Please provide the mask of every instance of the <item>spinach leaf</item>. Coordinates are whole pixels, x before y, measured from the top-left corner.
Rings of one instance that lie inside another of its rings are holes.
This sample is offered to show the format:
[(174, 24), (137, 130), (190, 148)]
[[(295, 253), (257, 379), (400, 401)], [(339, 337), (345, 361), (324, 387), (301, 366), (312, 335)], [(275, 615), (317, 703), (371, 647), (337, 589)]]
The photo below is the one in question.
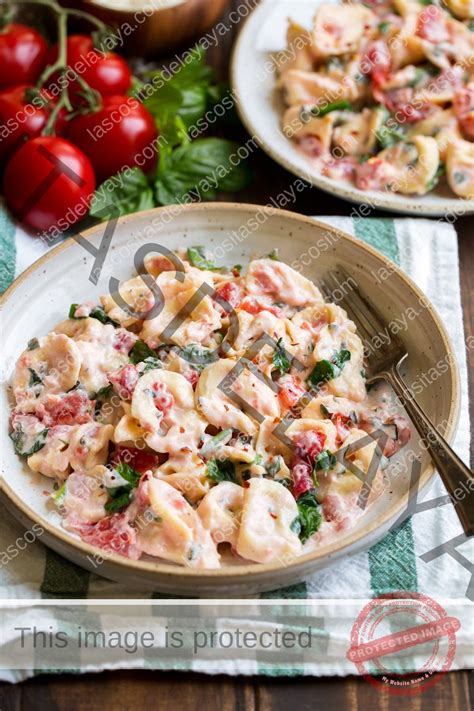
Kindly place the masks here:
[(314, 490), (305, 493), (297, 500), (298, 516), (293, 521), (290, 527), (292, 531), (298, 534), (302, 543), (305, 543), (319, 528), (323, 520), (321, 511), (321, 507), (316, 498)]
[(206, 456), (211, 453), (215, 452), (218, 448), (222, 446), (228, 442), (232, 435), (232, 429), (228, 428), (228, 429), (223, 430), (214, 436), (204, 444), (201, 448), (200, 452), (201, 456)]
[(191, 264), (196, 267), (203, 270), (217, 271), (221, 269), (215, 263), (208, 259), (207, 259), (204, 247), (200, 246), (195, 246), (187, 249), (187, 257)]
[(345, 364), (351, 357), (350, 351), (346, 349), (341, 349), (341, 351), (333, 356), (330, 361), (325, 359), (318, 361), (307, 379), (307, 380), (312, 388), (316, 388), (323, 383), (335, 378), (339, 376)]
[[(107, 315), (103, 307), (98, 305), (91, 309), (89, 316), (90, 318), (94, 318), (104, 324), (109, 324), (119, 328), (120, 324), (109, 317)], [(79, 308), (79, 304), (73, 303), (70, 307), (68, 315), (69, 318), (78, 320), (87, 317), (77, 316), (75, 315), (78, 308)]]
[(218, 360), (218, 356), (214, 350), (204, 347), (199, 344), (189, 344), (182, 349), (180, 355), (191, 365), (200, 371), (208, 365)]
[(35, 385), (42, 384), (43, 382), (42, 378), (40, 376), (34, 369), (28, 367), (29, 373), (30, 371), (29, 387), (34, 387)]
[(156, 352), (152, 349), (142, 340), (138, 340), (134, 345), (129, 353), (129, 357), (131, 361), (135, 365), (149, 358), (156, 359)]
[(282, 375), (286, 373), (290, 370), (291, 363), (287, 356), (283, 344), (283, 338), (278, 339), (274, 352), (272, 360), (274, 368), (278, 370)]
[(115, 471), (119, 474), (121, 478), (128, 482), (127, 484), (113, 488), (108, 488), (107, 490), (111, 500), (105, 506), (106, 511), (111, 513), (119, 511), (126, 507), (130, 503), (133, 491), (138, 484), (142, 475), (125, 462), (121, 462), (115, 467)]
[(39, 342), (37, 338), (33, 338), (29, 340), (27, 346), (27, 350), (29, 351), (37, 349), (39, 346)]
[(321, 452), (317, 456), (314, 463), (314, 471), (324, 471), (328, 470), (332, 468), (336, 465), (336, 458), (334, 454), (326, 449)]
[(147, 177), (143, 171), (135, 167), (126, 169), (114, 175), (99, 186), (93, 195), (91, 207), (89, 211), (90, 216), (103, 220), (153, 208), (155, 206), (153, 192)]
[(15, 452), (20, 455), (28, 457), (34, 454), (43, 448), (45, 445), (49, 429), (47, 428), (40, 432), (29, 449), (25, 449), (26, 443), (26, 436), (23, 430), (20, 426), (17, 426), (13, 432), (9, 435), (14, 445)]
[(250, 177), (249, 169), (246, 164), (238, 159), (238, 144), (221, 138), (201, 138), (172, 150), (161, 150), (159, 164), (155, 186), (155, 192), (158, 203), (165, 205), (172, 204), (184, 200), (188, 195), (201, 200), (211, 200), (215, 198), (218, 191), (237, 192), (248, 184)]
[(225, 481), (229, 481), (237, 484), (238, 482), (236, 478), (235, 465), (230, 459), (218, 460), (220, 459), (210, 459), (207, 465), (207, 471), (206, 473), (208, 478), (217, 483)]
[(163, 369), (163, 363), (157, 357), (149, 356), (143, 360), (144, 367), (141, 374), (149, 371), (155, 369)]
[(333, 102), (324, 107), (314, 106), (311, 109), (311, 113), (313, 116), (322, 117), (335, 110), (350, 110), (353, 106), (346, 100), (339, 101)]

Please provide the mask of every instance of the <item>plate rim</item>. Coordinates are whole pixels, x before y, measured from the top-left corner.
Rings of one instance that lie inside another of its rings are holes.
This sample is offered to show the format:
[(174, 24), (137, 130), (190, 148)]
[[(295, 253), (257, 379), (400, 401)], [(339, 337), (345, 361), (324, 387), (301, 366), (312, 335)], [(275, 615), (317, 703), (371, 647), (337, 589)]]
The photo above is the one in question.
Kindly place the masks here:
[[(385, 212), (422, 217), (443, 217), (452, 212), (457, 213), (457, 207), (464, 206), (460, 216), (474, 215), (474, 200), (465, 200), (459, 197), (447, 198), (437, 198), (442, 204), (438, 207), (435, 203), (431, 206), (420, 204), (417, 198), (409, 195), (403, 196), (407, 201), (407, 207), (392, 204), (388, 195), (380, 191), (380, 198), (377, 191), (363, 192), (349, 184), (344, 188), (331, 185), (332, 179), (326, 178), (308, 170), (304, 171), (276, 149), (257, 131), (250, 113), (245, 107), (237, 87), (238, 64), (240, 63), (240, 50), (252, 23), (259, 14), (263, 14), (270, 4), (267, 0), (263, 0), (252, 11), (246, 19), (243, 24), (232, 49), (229, 67), (231, 89), (238, 115), (249, 135), (254, 138), (267, 155), (286, 170), (320, 190), (355, 205), (363, 205), (369, 203), (371, 207)], [(325, 0), (315, 0), (315, 10), (320, 3)], [(367, 196), (364, 201), (363, 195)]]
[[(117, 564), (122, 571), (128, 569), (130, 573), (154, 573), (159, 584), (159, 577), (164, 576), (170, 581), (183, 582), (183, 578), (189, 580), (222, 583), (244, 578), (248, 580), (257, 579), (266, 574), (277, 573), (283, 570), (297, 572), (298, 568), (312, 565), (316, 566), (326, 557), (331, 561), (351, 554), (350, 548), (357, 545), (357, 551), (374, 544), (372, 540), (363, 541), (379, 531), (385, 532), (392, 522), (399, 518), (410, 492), (409, 488), (400, 499), (379, 515), (377, 520), (361, 528), (354, 538), (341, 547), (338, 541), (295, 558), (285, 565), (278, 563), (252, 563), (215, 569), (195, 569), (171, 563), (129, 559), (116, 553), (103, 555), (107, 563)], [(402, 269), (377, 249), (338, 228), (314, 218), (267, 205), (227, 202), (211, 202), (181, 205), (182, 212), (226, 212), (231, 210), (251, 214), (258, 210), (263, 210), (269, 218), (279, 216), (309, 227), (317, 227), (332, 232), (362, 251), (366, 251), (396, 274), (415, 295), (422, 299), (436, 325), (447, 351), (453, 390), (447, 420), (448, 424), (444, 436), (451, 444), (457, 429), (460, 413), (461, 398), (459, 368), (456, 355), (450, 338), (436, 309), (422, 291)], [(1, 472), (0, 477), (0, 490), (23, 516), (33, 523), (39, 523), (59, 543), (73, 548), (75, 553), (94, 558), (103, 550), (74, 537), (64, 530), (54, 526), (22, 501)], [(0, 297), (0, 312), (7, 306), (9, 299), (19, 286), (25, 282), (33, 272), (77, 244), (71, 236), (44, 254), (19, 275)], [(118, 219), (117, 226), (131, 222), (138, 217), (144, 219), (166, 213), (169, 205), (123, 216)], [(429, 462), (422, 472), (418, 484), (420, 493), (432, 482), (437, 470), (433, 462)], [(80, 233), (84, 239), (103, 229), (103, 223), (99, 223)]]

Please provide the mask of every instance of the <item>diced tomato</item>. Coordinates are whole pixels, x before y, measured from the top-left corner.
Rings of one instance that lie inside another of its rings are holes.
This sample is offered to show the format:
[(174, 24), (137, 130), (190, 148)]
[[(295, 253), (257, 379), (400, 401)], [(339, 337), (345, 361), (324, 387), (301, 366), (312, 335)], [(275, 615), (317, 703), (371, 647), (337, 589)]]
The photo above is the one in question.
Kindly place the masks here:
[(240, 304), (242, 300), (244, 292), (243, 288), (235, 282), (225, 282), (217, 287), (216, 290), (219, 297), (224, 300), (233, 308), (237, 308)]
[(191, 368), (182, 373), (184, 374), (183, 375), (190, 384), (192, 385), (193, 389), (195, 389), (199, 380), (199, 373), (196, 369)]
[(363, 73), (370, 76), (374, 85), (378, 87), (382, 86), (387, 80), (390, 74), (391, 62), (391, 57), (387, 43), (383, 40), (376, 40), (368, 45), (363, 57), (361, 64), (361, 69)]
[(331, 157), (324, 162), (321, 169), (323, 175), (334, 179), (351, 180), (354, 176), (355, 169), (358, 164), (358, 160), (354, 157), (350, 156), (346, 156), (338, 159)]
[(164, 383), (160, 382), (155, 382), (152, 387), (154, 404), (156, 408), (166, 415), (173, 406), (174, 404), (174, 398), (172, 394), (168, 388)]
[(262, 266), (254, 272), (254, 276), (255, 280), (260, 287), (263, 291), (270, 294), (274, 293), (278, 293), (280, 286), (277, 275), (266, 267)]
[(319, 432), (315, 430), (307, 430), (302, 432), (297, 433), (293, 440), (295, 448), (293, 456), (293, 460), (302, 460), (307, 462), (312, 466), (317, 456), (322, 450), (326, 441), (326, 436), (323, 432)]
[(62, 395), (50, 395), (37, 407), (37, 414), (46, 426), (82, 424), (92, 421), (95, 401), (89, 399), (86, 390), (78, 389)]
[(435, 5), (430, 5), (423, 9), (418, 16), (416, 34), (429, 42), (435, 44), (439, 44), (448, 40), (449, 36), (448, 28), (446, 22), (446, 15)]
[(133, 333), (124, 329), (118, 329), (115, 333), (115, 337), (114, 348), (119, 351), (128, 354), (138, 339), (138, 337)]
[(279, 388), (278, 397), (282, 405), (287, 408), (291, 408), (295, 406), (306, 391), (302, 384), (301, 379), (297, 376), (284, 376), (278, 383)]
[(240, 305), (241, 309), (251, 314), (256, 315), (263, 311), (267, 311), (272, 314), (278, 317), (283, 317), (284, 315), (282, 310), (278, 306), (274, 305), (268, 305), (256, 298), (246, 297)]
[(139, 378), (139, 374), (137, 368), (132, 364), (128, 364), (120, 368), (107, 374), (108, 379), (113, 386), (120, 397), (125, 400), (130, 400)]
[(337, 413), (333, 415), (332, 414), (331, 419), (336, 428), (337, 433), (337, 437), (340, 443), (345, 440), (349, 433), (350, 428), (353, 424), (352, 420), (347, 416), (341, 413)]
[(292, 479), (292, 490), (293, 496), (297, 499), (305, 493), (314, 488), (314, 483), (312, 477), (312, 467), (306, 462), (298, 462), (293, 466), (291, 471)]
[(359, 165), (356, 169), (355, 183), (357, 188), (365, 191), (370, 190), (380, 190), (386, 188), (392, 178), (390, 167), (382, 158), (374, 157)]
[(100, 548), (135, 560), (140, 558), (142, 552), (137, 543), (136, 536), (136, 532), (129, 523), (126, 514), (122, 513), (118, 513), (106, 517), (95, 524), (74, 523), (73, 527), (79, 534), (83, 541)]
[(455, 94), (453, 102), (453, 109), (459, 121), (462, 131), (468, 139), (474, 141), (474, 83), (470, 83), (464, 88), (460, 88)]
[(156, 454), (134, 448), (118, 447), (115, 451), (110, 462), (114, 467), (121, 462), (124, 462), (140, 473), (143, 473), (149, 470), (152, 470), (159, 466), (159, 458)]
[(317, 157), (321, 156), (324, 152), (322, 143), (320, 139), (316, 136), (311, 135), (307, 135), (299, 139), (298, 143), (303, 152), (308, 155), (312, 157)]

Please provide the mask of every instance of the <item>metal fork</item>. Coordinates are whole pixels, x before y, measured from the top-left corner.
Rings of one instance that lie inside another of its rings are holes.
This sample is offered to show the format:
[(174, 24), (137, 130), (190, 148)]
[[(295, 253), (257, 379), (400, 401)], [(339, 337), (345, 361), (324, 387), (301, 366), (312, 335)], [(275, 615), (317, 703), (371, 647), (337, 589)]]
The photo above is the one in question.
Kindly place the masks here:
[[(419, 405), (401, 377), (399, 370), (401, 365), (408, 356), (406, 349), (401, 339), (391, 333), (389, 341), (372, 352), (368, 360), (367, 379), (368, 383), (383, 379), (389, 382), (416, 428), (448, 491), (466, 535), (471, 537), (474, 533), (474, 475), (456, 454)], [(389, 333), (387, 324), (377, 310), (360, 290), (352, 286), (347, 294), (341, 287), (341, 283), (348, 284), (352, 281), (342, 267), (338, 267), (337, 271), (342, 277), (343, 281), (339, 281), (335, 273), (327, 273), (328, 282), (322, 282), (321, 287), (326, 298), (333, 301), (332, 290), (336, 288), (343, 295), (339, 300), (355, 323), (364, 343), (372, 343), (377, 334)], [(461, 500), (458, 495), (460, 490), (468, 494)]]

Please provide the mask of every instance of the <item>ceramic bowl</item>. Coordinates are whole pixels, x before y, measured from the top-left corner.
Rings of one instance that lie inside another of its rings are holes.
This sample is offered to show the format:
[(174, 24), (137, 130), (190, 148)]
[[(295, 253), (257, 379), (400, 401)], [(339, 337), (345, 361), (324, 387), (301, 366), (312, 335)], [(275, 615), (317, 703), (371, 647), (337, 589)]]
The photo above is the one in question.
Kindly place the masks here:
[[(247, 564), (206, 571), (200, 571), (150, 559), (134, 561), (113, 554), (98, 568), (95, 563), (101, 551), (83, 542), (61, 527), (59, 518), (47, 497), (52, 488), (52, 480), (31, 472), (15, 453), (8, 435), (9, 387), (15, 362), (30, 338), (42, 336), (65, 317), (72, 302), (93, 301), (108, 290), (109, 277), (127, 280), (133, 274), (133, 256), (140, 245), (154, 243), (165, 245), (169, 249), (198, 244), (209, 248), (218, 262), (224, 264), (246, 263), (252, 256), (266, 254), (277, 247), (282, 259), (291, 264), (296, 260), (306, 264), (302, 272), (315, 282), (330, 269), (340, 265), (352, 275), (389, 321), (412, 307), (419, 312), (416, 319), (402, 335), (409, 355), (407, 365), (408, 383), (440, 361), (450, 363), (447, 370), (419, 395), (419, 401), (435, 424), (445, 422), (447, 439), (452, 440), (457, 422), (459, 403), (459, 384), (455, 358), (445, 330), (436, 312), (413, 282), (382, 254), (358, 240), (315, 220), (284, 211), (252, 205), (213, 203), (155, 209), (119, 219), (97, 285), (89, 280), (95, 257), (70, 238), (37, 261), (15, 281), (2, 298), (2, 317), (4, 340), (2, 363), (1, 412), (2, 489), (5, 503), (26, 527), (38, 522), (44, 530), (41, 540), (59, 553), (84, 567), (129, 585), (176, 594), (207, 596), (237, 596), (285, 586), (374, 544), (405, 511), (410, 478), (408, 463), (403, 461), (389, 487), (351, 530), (332, 543), (294, 560), (284, 567), (278, 564)], [(433, 466), (415, 437), (411, 447), (422, 461), (421, 489), (435, 476)], [(97, 250), (104, 235), (104, 225), (98, 225), (83, 235)], [(378, 277), (384, 270), (392, 275), (384, 281)]]
[(465, 200), (455, 197), (446, 185), (442, 185), (424, 196), (410, 196), (384, 191), (361, 191), (346, 181), (332, 179), (324, 176), (314, 166), (312, 160), (297, 149), (294, 143), (285, 136), (281, 128), (284, 105), (276, 86), (277, 77), (275, 55), (286, 47), (286, 37), (287, 21), (290, 16), (305, 27), (310, 27), (318, 5), (328, 0), (298, 0), (294, 3), (289, 0), (263, 0), (246, 21), (234, 48), (231, 66), (231, 83), (239, 114), (248, 131), (268, 154), (278, 163), (291, 172), (314, 186), (348, 201), (365, 206), (362, 216), (367, 216), (375, 208), (405, 214), (454, 217), (474, 213), (474, 200)]

